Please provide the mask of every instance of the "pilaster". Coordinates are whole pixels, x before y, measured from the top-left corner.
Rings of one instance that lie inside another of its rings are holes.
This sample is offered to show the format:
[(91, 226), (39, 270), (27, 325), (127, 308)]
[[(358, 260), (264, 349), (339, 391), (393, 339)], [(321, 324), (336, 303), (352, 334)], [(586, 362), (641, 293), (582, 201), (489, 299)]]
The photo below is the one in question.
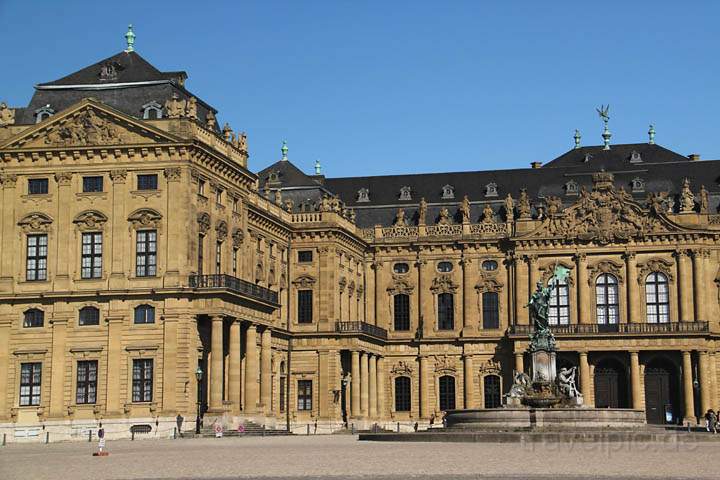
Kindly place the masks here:
[(241, 372), (241, 322), (237, 319), (233, 319), (230, 325), (229, 334), (228, 384), (228, 398), (232, 405), (233, 413), (238, 414), (241, 410), (241, 381), (242, 377)]
[(357, 351), (351, 351), (351, 415), (354, 418), (358, 418), (361, 414), (360, 401), (361, 396), (360, 361), (360, 353)]
[[(125, 210), (127, 195), (127, 189), (126, 184), (127, 174), (127, 170), (113, 170), (110, 174), (112, 185), (112, 216), (110, 220), (111, 226), (111, 237), (108, 243), (108, 256), (111, 260), (111, 270), (109, 283), (110, 289), (119, 288), (123, 288), (125, 284), (124, 262), (126, 259), (125, 245), (128, 241), (127, 236), (127, 213)], [(130, 238), (130, 244), (134, 242), (136, 238)]]
[(678, 272), (678, 291), (680, 316), (678, 321), (684, 321), (689, 322), (694, 321), (693, 296), (693, 283), (690, 262), (686, 251), (679, 250), (674, 253), (677, 260)]
[(361, 413), (363, 417), (367, 418), (369, 411), (369, 364), (368, 353), (362, 352), (360, 356), (361, 395), (360, 401), (361, 403)]
[(476, 308), (473, 312), (473, 298), (476, 294), (472, 283), (472, 259), (464, 257), (461, 261), (462, 270), (463, 306), (463, 328), (461, 334), (464, 337), (475, 335), (479, 327), (478, 323), (479, 313)]
[(575, 259), (577, 266), (577, 307), (578, 323), (583, 324), (587, 324), (591, 323), (590, 305), (589, 296), (588, 273), (587, 256), (583, 253), (579, 253), (575, 255)]
[(66, 350), (67, 329), (68, 317), (53, 317), (51, 321), (52, 329), (51, 375), (50, 384), (50, 407), (49, 416), (52, 418), (63, 418), (65, 414), (64, 403), (64, 387), (65, 383), (64, 379), (66, 372), (66, 359), (67, 355)]
[(9, 341), (12, 322), (10, 318), (4, 317), (6, 318), (0, 318), (0, 379), (4, 379), (0, 383), (0, 418), (7, 418), (9, 413), (9, 409), (7, 404), (8, 386), (9, 348)]
[(59, 172), (55, 174), (58, 191), (56, 230), (55, 261), (55, 275), (53, 279), (54, 287), (58, 290), (65, 291), (70, 289), (70, 282), (69, 271), (70, 265), (74, 265), (72, 259), (76, 243), (71, 240), (72, 231), (71, 224), (71, 215), (72, 209), (67, 207), (72, 204), (71, 193), (71, 187), (73, 174), (69, 172)]
[(639, 304), (641, 300), (637, 278), (637, 265), (636, 254), (633, 252), (626, 252), (624, 255), (626, 270), (627, 302), (627, 308), (626, 315), (627, 323), (634, 323), (641, 322)]
[(710, 390), (711, 388), (710, 373), (709, 355), (707, 351), (701, 351), (698, 353), (699, 361), (699, 373), (698, 371), (700, 386), (701, 413), (704, 414), (708, 409), (712, 408)]
[(210, 386), (209, 390), (210, 394), (209, 411), (218, 413), (223, 411), (224, 354), (223, 349), (223, 316), (216, 315), (211, 317), (211, 350), (210, 355), (211, 359), (209, 380)]
[(528, 266), (523, 257), (516, 257), (515, 262), (515, 280), (516, 284), (515, 289), (516, 293), (515, 302), (515, 316), (517, 324), (524, 325), (529, 325), (529, 312), (527, 308), (525, 308), (529, 300), (529, 293), (528, 289), (529, 281), (529, 275)]
[(120, 384), (120, 375), (122, 367), (121, 363), (122, 359), (122, 330), (125, 317), (109, 315), (106, 320), (108, 326), (107, 341), (107, 370), (106, 374), (107, 382), (106, 397), (105, 402), (107, 415), (111, 416), (120, 414), (121, 407)]
[(464, 355), (464, 362), (463, 376), (464, 382), (464, 409), (471, 409), (476, 408), (474, 386), (473, 359), (473, 355)]
[(705, 290), (708, 286), (705, 282), (704, 268), (705, 260), (702, 250), (696, 250), (692, 252), (693, 280), (693, 297), (695, 321), (707, 321), (706, 310)]
[(176, 405), (177, 393), (176, 384), (178, 377), (177, 367), (178, 355), (178, 325), (179, 317), (167, 314), (162, 316), (163, 326), (163, 362), (162, 399), (162, 412), (169, 416), (176, 414)]
[(246, 334), (245, 377), (245, 397), (244, 412), (249, 413), (256, 413), (258, 405), (258, 362), (257, 339), (257, 325), (251, 323), (247, 329)]
[(377, 409), (379, 418), (383, 418), (387, 417), (385, 396), (386, 392), (385, 359), (382, 357), (378, 357), (376, 366), (377, 372)]
[(377, 400), (377, 356), (371, 355), (369, 359), (369, 367), (368, 371), (369, 377), (369, 417), (372, 419), (376, 419), (378, 415)]
[(690, 422), (691, 424), (695, 424), (697, 420), (695, 414), (694, 394), (693, 383), (692, 359), (690, 351), (682, 351), (683, 369), (682, 373), (683, 379), (684, 411), (684, 423)]
[(419, 361), (420, 364), (419, 373), (420, 401), (420, 416), (422, 419), (426, 419), (430, 417), (431, 407), (429, 401), (429, 383), (428, 360), (426, 356), (420, 356)]
[[(17, 241), (17, 237), (15, 231), (15, 209), (16, 187), (17, 176), (13, 174), (0, 174), (0, 183), (2, 187), (2, 205), (0, 205), (0, 224), (2, 236), (2, 242), (0, 245), (9, 245)], [(13, 249), (0, 249), (0, 291), (12, 291), (15, 274), (13, 267), (16, 256)]]
[(263, 411), (266, 415), (272, 413), (272, 349), (271, 345), (272, 339), (271, 329), (266, 326), (261, 335), (261, 382), (260, 386), (261, 392), (261, 402)]

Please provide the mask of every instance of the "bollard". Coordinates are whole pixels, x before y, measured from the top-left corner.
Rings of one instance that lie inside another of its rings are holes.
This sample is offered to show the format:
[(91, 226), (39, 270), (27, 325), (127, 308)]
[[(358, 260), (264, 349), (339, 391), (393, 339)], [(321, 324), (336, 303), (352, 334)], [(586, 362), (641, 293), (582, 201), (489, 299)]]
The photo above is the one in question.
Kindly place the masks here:
[(308, 423), (306, 426), (306, 435), (310, 436), (310, 426)]
[(89, 434), (88, 438), (88, 442), (92, 442), (92, 437), (93, 435), (92, 430), (89, 430), (88, 433)]
[(351, 434), (353, 435), (355, 434), (354, 423), (352, 423), (351, 426)]
[(131, 430), (131, 441), (134, 441), (135, 431), (133, 430)]
[(45, 439), (45, 444), (48, 444), (49, 442), (49, 432), (46, 432)]
[(4, 432), (2, 440), (2, 446), (5, 446), (6, 444), (6, 435)]
[(177, 427), (174, 427), (173, 434), (173, 439), (177, 439)]
[(397, 422), (396, 430), (398, 434), (400, 431), (400, 422)]
[(689, 420), (687, 423), (687, 428), (689, 434), (691, 432), (691, 428)]
[(264, 437), (265, 435), (265, 428), (266, 428), (264, 424), (262, 426), (262, 435), (260, 436)]

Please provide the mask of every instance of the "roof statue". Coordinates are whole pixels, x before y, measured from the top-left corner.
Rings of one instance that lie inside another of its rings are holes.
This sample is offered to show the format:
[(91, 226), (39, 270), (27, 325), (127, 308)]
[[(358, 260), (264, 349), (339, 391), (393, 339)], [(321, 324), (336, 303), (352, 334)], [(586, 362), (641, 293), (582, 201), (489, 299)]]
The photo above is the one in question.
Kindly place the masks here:
[(682, 189), (680, 197), (681, 197), (680, 209), (681, 213), (690, 213), (694, 211), (695, 207), (694, 195), (690, 188), (690, 183), (688, 178), (685, 178), (683, 181)]
[(281, 160), (286, 161), (288, 160), (288, 152), (287, 141), (285, 140), (283, 140), (281, 150), (282, 155)]
[(504, 205), (506, 221), (511, 222), (514, 218), (514, 202), (511, 194), (509, 192), (505, 199)]
[(214, 112), (211, 110), (207, 112), (206, 119), (206, 123), (208, 128), (210, 129), (214, 129), (217, 121)]
[(700, 200), (700, 214), (707, 214), (709, 210), (708, 211), (709, 203), (709, 196), (707, 191), (704, 185), (701, 185), (699, 194)]
[(394, 226), (406, 226), (405, 215), (405, 211), (401, 208), (399, 208), (397, 213), (395, 217), (394, 224)]
[(531, 218), (531, 210), (529, 197), (526, 188), (522, 188), (520, 194), (517, 207), (520, 220), (521, 219), (526, 220)]
[(418, 225), (426, 225), (427, 203), (424, 197), (422, 197), (419, 204), (418, 213)]
[(124, 51), (128, 53), (134, 51), (134, 45), (136, 36), (133, 31), (133, 27), (131, 23), (129, 26), (128, 24), (128, 30), (125, 35), (127, 46), (126, 50)]
[(463, 199), (460, 206), (460, 210), (462, 217), (462, 222), (465, 223), (469, 223), (470, 221), (470, 204), (469, 199), (467, 195), (464, 195)]
[(450, 223), (449, 218), (450, 217), (449, 210), (445, 207), (444, 207), (440, 210), (439, 215), (439, 217), (437, 223), (439, 225), (446, 225)]
[(610, 139), (612, 135), (608, 128), (609, 114), (609, 103), (607, 106), (601, 105), (601, 107), (596, 110), (601, 118), (604, 124), (604, 129), (602, 135), (604, 145), (603, 150), (610, 150)]
[(8, 107), (8, 105), (4, 102), (0, 102), (0, 127), (11, 125), (15, 123), (15, 110)]

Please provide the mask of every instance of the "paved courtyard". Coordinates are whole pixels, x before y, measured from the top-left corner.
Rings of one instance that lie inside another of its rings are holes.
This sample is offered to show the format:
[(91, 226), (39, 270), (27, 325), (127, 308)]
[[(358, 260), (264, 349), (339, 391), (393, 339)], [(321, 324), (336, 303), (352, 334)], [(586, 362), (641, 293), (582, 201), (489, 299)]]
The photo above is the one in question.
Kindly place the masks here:
[(92, 457), (96, 443), (15, 444), (0, 448), (0, 479), (45, 480), (201, 478), (359, 478), (386, 479), (423, 478), (432, 479), (509, 478), (516, 479), (539, 478), (557, 479), (594, 478), (716, 478), (720, 476), (717, 462), (707, 460), (717, 458), (718, 443), (672, 444), (576, 444), (552, 445), (360, 442), (350, 435), (285, 437), (123, 441), (108, 442), (109, 457), (101, 458)]

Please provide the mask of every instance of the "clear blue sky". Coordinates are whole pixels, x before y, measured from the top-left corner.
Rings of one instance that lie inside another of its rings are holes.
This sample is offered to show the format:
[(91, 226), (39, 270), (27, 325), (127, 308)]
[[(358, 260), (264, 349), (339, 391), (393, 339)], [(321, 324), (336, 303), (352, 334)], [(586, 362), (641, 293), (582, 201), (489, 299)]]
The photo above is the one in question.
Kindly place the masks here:
[(605, 1), (599, 2), (531, 1), (269, 1), (58, 1), (0, 0), (2, 34), (0, 98), (14, 105), (26, 105), (36, 83), (50, 81), (123, 50), (127, 23), (135, 24), (137, 52), (162, 70), (184, 69), (189, 73), (188, 89), (220, 109), (220, 120), (248, 133), (251, 152), (250, 168), (256, 171), (279, 158), (281, 140), (288, 139), (291, 160), (308, 172), (318, 157), (328, 177), (525, 167), (532, 161), (549, 161), (571, 147), (574, 128), (581, 129), (584, 144), (600, 144), (601, 123), (594, 109), (602, 103), (610, 103), (612, 143), (645, 142), (650, 121), (656, 125), (658, 143), (683, 154), (701, 153), (704, 158), (720, 158), (717, 112), (720, 103), (718, 42), (720, 1)]

